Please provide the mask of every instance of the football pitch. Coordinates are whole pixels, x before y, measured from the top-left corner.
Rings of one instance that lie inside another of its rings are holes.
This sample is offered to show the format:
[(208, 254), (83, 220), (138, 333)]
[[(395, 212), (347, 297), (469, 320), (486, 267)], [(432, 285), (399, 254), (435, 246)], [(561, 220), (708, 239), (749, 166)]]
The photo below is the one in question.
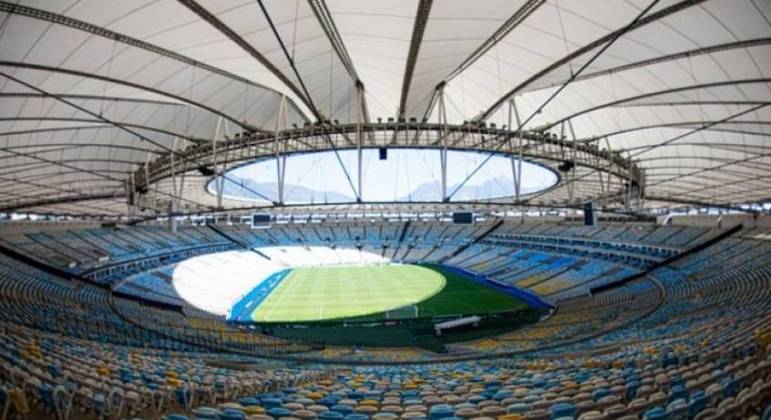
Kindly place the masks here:
[[(419, 317), (429, 317), (442, 315), (499, 312), (527, 308), (526, 304), (513, 297), (472, 281), (457, 274), (432, 267), (413, 265), (390, 264), (386, 265), (294, 268), (270, 293), (251, 314), (252, 320), (259, 322), (285, 322), (318, 321), (355, 318), (362, 319), (384, 319), (387, 311), (415, 304)], [(414, 306), (406, 311), (414, 313)]]

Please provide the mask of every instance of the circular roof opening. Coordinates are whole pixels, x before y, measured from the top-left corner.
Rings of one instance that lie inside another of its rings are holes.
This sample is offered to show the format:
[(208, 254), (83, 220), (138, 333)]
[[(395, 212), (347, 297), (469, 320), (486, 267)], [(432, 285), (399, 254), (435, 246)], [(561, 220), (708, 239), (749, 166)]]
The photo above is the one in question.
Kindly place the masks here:
[[(382, 159), (377, 148), (362, 149), (362, 176), (361, 197), (363, 202), (442, 202), (441, 163), (441, 150), (433, 148), (388, 148), (386, 159)], [(356, 149), (332, 150), (282, 155), (284, 184), (284, 204), (324, 204), (356, 202), (356, 192), (358, 185), (358, 153)], [(489, 200), (514, 196), (512, 168), (518, 161), (517, 157), (506, 154), (460, 150), (447, 150), (447, 194), (451, 201), (462, 202)], [(278, 190), (279, 166), (275, 157), (266, 157), (229, 169), (223, 177), (214, 177), (207, 183), (207, 191), (215, 196), (221, 187), (224, 198), (259, 203), (280, 202)], [(522, 160), (522, 181), (520, 194), (524, 196), (551, 188), (559, 181), (558, 175), (548, 167)]]

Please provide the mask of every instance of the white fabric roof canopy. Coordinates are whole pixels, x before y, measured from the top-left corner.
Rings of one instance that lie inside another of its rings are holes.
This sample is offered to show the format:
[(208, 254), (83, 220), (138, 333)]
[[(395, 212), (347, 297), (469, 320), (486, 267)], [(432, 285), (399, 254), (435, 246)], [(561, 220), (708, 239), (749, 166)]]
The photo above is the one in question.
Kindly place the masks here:
[[(771, 196), (771, 2), (764, 0), (455, 0), (174, 0), (118, 2), (94, 0), (0, 1), (0, 210), (31, 209), (38, 211), (109, 214), (126, 212), (124, 181), (146, 161), (197, 142), (210, 141), (223, 124), (231, 134), (246, 130), (274, 131), (282, 96), (288, 101), (287, 126), (323, 119), (356, 122), (361, 104), (368, 119), (397, 117), (438, 120), (437, 103), (443, 95), (450, 123), (469, 121), (507, 124), (510, 99), (528, 130), (547, 128), (630, 156), (646, 171), (646, 195), (655, 203), (727, 204), (765, 201)], [(186, 200), (204, 200), (202, 189), (196, 188)], [(364, 88), (362, 105), (357, 97), (357, 83)]]

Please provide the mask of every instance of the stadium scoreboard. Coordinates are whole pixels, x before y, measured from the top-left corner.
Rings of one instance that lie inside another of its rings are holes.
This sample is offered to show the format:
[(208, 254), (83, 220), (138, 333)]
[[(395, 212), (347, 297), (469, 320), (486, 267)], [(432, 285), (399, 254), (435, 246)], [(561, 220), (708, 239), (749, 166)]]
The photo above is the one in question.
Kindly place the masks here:
[(474, 217), (472, 212), (453, 212), (453, 223), (456, 224), (470, 225), (474, 223)]
[(252, 215), (251, 220), (251, 227), (254, 229), (263, 229), (271, 227), (271, 214), (261, 214), (257, 213)]

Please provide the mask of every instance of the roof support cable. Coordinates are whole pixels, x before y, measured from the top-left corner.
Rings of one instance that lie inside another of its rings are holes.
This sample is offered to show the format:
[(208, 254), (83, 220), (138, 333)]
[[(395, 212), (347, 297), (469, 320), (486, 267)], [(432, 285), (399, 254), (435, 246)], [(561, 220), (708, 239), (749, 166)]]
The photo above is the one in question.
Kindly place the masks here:
[[(107, 65), (107, 70), (106, 74), (107, 78), (103, 82), (103, 90), (102, 88), (103, 93), (102, 97), (107, 97), (107, 90), (108, 82), (107, 80), (111, 78), (111, 68), (113, 60), (114, 59), (117, 40), (113, 39), (112, 43), (111, 52)], [(104, 111), (104, 101), (100, 101), (100, 110), (99, 115), (103, 115)]]
[(615, 39), (628, 33), (682, 11), (707, 1), (708, 0), (682, 0), (672, 5), (663, 7), (658, 10), (635, 21), (633, 25), (629, 25), (609, 33), (577, 49), (570, 54), (556, 61), (528, 78), (513, 88), (505, 95), (496, 100), (490, 107), (475, 118), (476, 123), (483, 122), (503, 106), (508, 99), (523, 90), (567, 63), (591, 52), (610, 42), (612, 43)]
[(428, 118), (435, 106), (441, 87), (456, 77), (460, 76), (467, 69), (488, 52), (492, 47), (497, 45), (510, 33), (518, 27), (533, 13), (547, 1), (545, 0), (527, 0), (523, 5), (486, 40), (459, 65), (444, 78), (434, 89), (433, 93), (425, 110), (423, 118)]
[[(561, 32), (566, 55), (569, 55), (570, 51), (568, 43), (566, 31), (562, 16), (561, 9), (558, 2), (555, 0), (554, 4), (556, 9), (557, 14)], [(567, 64), (570, 70), (571, 77), (573, 74), (573, 65), (571, 60)]]
[[(770, 105), (770, 103), (764, 103), (731, 115), (722, 119), (713, 121), (706, 122), (697, 128), (654, 145), (641, 146), (632, 154), (630, 149), (629, 160), (630, 160), (642, 154), (654, 149), (665, 146), (696, 133), (704, 130), (708, 130), (713, 126), (725, 123), (745, 115), (752, 113)], [(689, 176), (710, 171), (714, 171), (733, 164), (738, 164), (771, 156), (771, 152), (759, 154), (739, 160), (731, 161), (717, 166), (704, 168), (687, 174)], [(679, 179), (682, 176), (678, 175), (660, 180), (646, 183), (645, 187), (648, 188)], [(588, 173), (577, 177), (573, 180), (568, 182), (576, 182), (588, 177), (592, 173)], [(543, 195), (543, 191), (533, 198)], [(656, 200), (646, 196), (650, 200)]]
[[(44, 95), (55, 99), (69, 106), (87, 114), (97, 118), (142, 140), (154, 145), (159, 148), (167, 152), (175, 154), (179, 158), (196, 166), (196, 162), (190, 162), (191, 159), (174, 151), (166, 146), (145, 136), (137, 131), (127, 127), (121, 123), (111, 120), (88, 109), (78, 105), (56, 94), (51, 93), (31, 84), (19, 79), (0, 70), (0, 75), (17, 83), (40, 93)], [(258, 196), (270, 202), (275, 202), (264, 195), (247, 187), (243, 187)], [(238, 182), (228, 178), (223, 172), (222, 176), (234, 183)], [(197, 202), (196, 205), (207, 207)]]
[(312, 98), (295, 64), (294, 60), (288, 51), (284, 42), (263, 3), (263, 0), (257, 0), (260, 7), (291, 68), (301, 87), (306, 97), (312, 112), (319, 122), (323, 131), (321, 136), (326, 139), (336, 158), (343, 172), (350, 187), (356, 198), (357, 202), (361, 202), (360, 192), (356, 190), (351, 177), (344, 163), (341, 158), (338, 150), (325, 128), (326, 123), (325, 120), (314, 103)]
[[(620, 38), (624, 34), (626, 33), (628, 28), (634, 27), (660, 0), (654, 0), (644, 9), (628, 24), (621, 30), (617, 31), (612, 38), (574, 73), (534, 111), (519, 125), (513, 135), (517, 136), (521, 135), (524, 127), (536, 116), (576, 78)], [(501, 142), (493, 151), (491, 151), (488, 155), (454, 190), (447, 198), (448, 201), (498, 152), (509, 142)]]

